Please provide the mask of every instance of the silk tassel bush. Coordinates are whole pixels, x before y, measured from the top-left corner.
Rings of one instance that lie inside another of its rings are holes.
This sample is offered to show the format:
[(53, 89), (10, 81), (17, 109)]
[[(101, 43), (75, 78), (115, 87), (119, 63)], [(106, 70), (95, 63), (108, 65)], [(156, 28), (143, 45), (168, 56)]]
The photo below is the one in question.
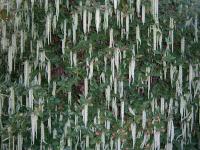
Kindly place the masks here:
[(200, 56), (199, 32), (200, 4), (198, 0), (185, 1), (181, 0), (172, 1), (168, 0), (130, 0), (126, 1), (118, 0), (93, 1), (83, 0), (78, 1), (70, 0), (34, 0), (28, 1), (18, 0), (14, 1), (8, 0), (0, 0), (0, 126), (0, 150), (7, 150), (59, 150), (71, 149), (78, 150), (84, 150), (88, 149), (101, 150), (148, 149), (157, 150), (164, 149), (169, 150), (178, 149), (183, 150), (200, 149), (200, 137), (199, 133), (200, 117), (200, 66), (199, 62)]

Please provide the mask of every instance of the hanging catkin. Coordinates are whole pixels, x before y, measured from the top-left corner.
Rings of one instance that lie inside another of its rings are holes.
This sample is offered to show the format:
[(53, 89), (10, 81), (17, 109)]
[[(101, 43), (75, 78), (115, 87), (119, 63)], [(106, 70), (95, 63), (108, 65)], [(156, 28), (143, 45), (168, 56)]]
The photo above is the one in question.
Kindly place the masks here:
[(182, 74), (183, 70), (182, 72), (182, 65), (179, 65), (178, 79), (177, 81), (178, 83), (177, 89), (178, 87), (177, 92), (177, 94), (180, 95), (182, 95), (182, 78), (183, 80)]
[(200, 90), (200, 81), (194, 81), (194, 96), (195, 98)]
[(58, 20), (60, 10), (59, 6), (60, 8), (60, 0), (55, 0), (56, 13), (57, 22)]
[(101, 112), (99, 107), (97, 110), (97, 123), (100, 124), (101, 124), (101, 120), (100, 116)]
[(95, 150), (100, 150), (100, 144), (98, 143), (96, 143), (95, 148)]
[(120, 16), (121, 18), (120, 13), (120, 12), (121, 11), (117, 10), (116, 17), (117, 22), (117, 26), (120, 27), (121, 25)]
[(84, 123), (86, 128), (87, 127), (88, 117), (88, 104), (85, 104), (84, 107), (84, 112), (83, 110), (84, 114), (84, 118), (83, 116), (84, 119)]
[(23, 138), (21, 134), (22, 133), (18, 133), (17, 138), (17, 150), (22, 150), (23, 146)]
[(44, 143), (45, 141), (45, 133), (44, 128), (44, 124), (41, 120), (41, 133), (40, 131), (41, 135), (40, 143)]
[[(2, 31), (3, 33), (2, 34), (3, 35), (1, 40), (2, 49), (5, 50), (5, 48), (7, 47), (8, 44), (8, 39), (6, 38), (6, 36), (4, 36), (4, 33), (6, 33), (6, 26), (3, 26), (3, 31)], [(5, 35), (6, 35), (6, 34)]]
[(174, 138), (174, 126), (172, 118), (168, 121), (167, 134), (168, 143), (172, 143)]
[(8, 50), (8, 71), (11, 75), (11, 73), (13, 69), (13, 59), (14, 47), (12, 46), (10, 46)]
[(12, 87), (10, 87), (10, 92), (9, 101), (8, 114), (11, 114), (9, 115), (14, 114), (15, 110), (15, 99), (14, 88)]
[(174, 74), (176, 71), (176, 67), (171, 64), (170, 65), (170, 76), (171, 86), (173, 87), (174, 78)]
[(105, 133), (104, 131), (101, 135), (101, 138), (102, 148), (106, 149), (105, 148), (105, 142), (106, 144), (105, 137)]
[(22, 55), (24, 51), (24, 39), (25, 41), (24, 37), (24, 33), (22, 29), (20, 32), (21, 39), (20, 40), (20, 46), (21, 58), (22, 56)]
[(66, 40), (67, 32), (67, 19), (65, 19), (63, 23), (63, 30), (64, 38), (62, 39)]
[(31, 140), (33, 145), (35, 142), (35, 137), (37, 137), (37, 124), (38, 116), (36, 114), (32, 113), (31, 116)]
[(110, 32), (110, 42), (109, 46), (111, 49), (114, 45), (113, 33), (113, 29), (111, 27)]
[(192, 64), (189, 64), (189, 89), (191, 94), (192, 90), (192, 86), (193, 74), (193, 69)]
[(24, 64), (24, 85), (26, 88), (29, 84), (29, 65), (28, 61), (25, 61)]
[(48, 130), (51, 135), (51, 114), (49, 114), (48, 123)]
[(142, 112), (142, 128), (145, 129), (146, 127), (146, 111), (144, 109)]
[(132, 80), (133, 83), (135, 79), (135, 46), (134, 44), (132, 51), (132, 57), (131, 61), (129, 65), (129, 86)]
[(33, 89), (30, 89), (29, 92), (29, 96), (28, 101), (29, 99), (28, 104), (29, 108), (33, 110), (33, 103), (34, 99), (33, 94)]
[(137, 52), (139, 47), (139, 46), (141, 43), (140, 32), (140, 28), (138, 24), (136, 27), (136, 36), (137, 48)]
[(73, 34), (73, 42), (75, 45), (76, 41), (76, 28), (74, 24), (73, 24), (72, 28)]
[(110, 86), (108, 85), (105, 91), (105, 94), (107, 107), (109, 109), (111, 97), (110, 93), (111, 95), (110, 91), (111, 92)]
[(126, 17), (126, 38), (128, 41), (129, 33), (129, 14), (127, 14)]
[(151, 81), (150, 82), (151, 76), (149, 75), (150, 73), (150, 67), (147, 67), (146, 70), (147, 79), (148, 91), (148, 100), (150, 96), (150, 93)]
[(84, 80), (84, 91), (85, 99), (87, 97), (88, 93), (88, 79), (86, 77)]
[(73, 21), (72, 25), (73, 37), (73, 42), (75, 45), (76, 41), (76, 32), (78, 24), (78, 14), (76, 12), (72, 15)]
[(79, 13), (82, 20), (83, 16), (83, 11), (82, 13), (83, 7), (83, 2), (81, 1), (79, 1), (80, 12)]
[(53, 33), (54, 33), (57, 26), (57, 24), (56, 15), (53, 15), (52, 23)]
[(114, 5), (114, 9), (117, 10), (118, 2), (118, 0), (113, 0)]
[(16, 0), (17, 9), (19, 9), (21, 5), (22, 1), (23, 0)]
[(72, 93), (70, 92), (72, 91), (68, 92), (68, 104), (71, 105), (72, 97)]
[(182, 121), (185, 116), (186, 112), (186, 107), (187, 103), (185, 99), (184, 100), (183, 96), (181, 96), (180, 101), (180, 109), (181, 119)]
[(101, 21), (100, 8), (96, 8), (95, 17), (95, 21), (97, 34), (99, 32), (100, 24)]
[(157, 31), (159, 32), (158, 39), (157, 37), (158, 41), (157, 42), (159, 46), (160, 50), (162, 50), (163, 46), (163, 36), (162, 32), (160, 28), (159, 27)]
[(107, 58), (108, 57), (104, 56), (104, 72), (108, 71), (107, 70)]
[(45, 12), (49, 11), (48, 10), (48, 0), (45, 0)]
[(64, 56), (65, 52), (65, 39), (62, 39), (62, 53)]
[(67, 137), (68, 131), (68, 122), (66, 122), (64, 128), (64, 137)]
[(73, 63), (73, 54), (71, 50), (69, 54), (70, 56), (70, 66), (72, 69)]
[(38, 76), (38, 85), (41, 85), (41, 73), (39, 73)]
[(160, 108), (161, 114), (164, 115), (165, 111), (165, 100), (162, 96), (161, 98), (161, 101), (160, 106), (161, 104)]
[(121, 150), (121, 140), (119, 136), (117, 139), (117, 150)]
[(132, 142), (132, 146), (133, 144), (132, 148), (134, 149), (136, 141), (136, 124), (135, 123), (131, 123), (131, 128)]
[(51, 78), (51, 62), (49, 60), (47, 64), (47, 68), (48, 80), (48, 84), (50, 84)]
[(87, 135), (86, 138), (86, 143), (85, 141), (86, 145), (86, 148), (89, 148), (89, 135)]
[(59, 144), (60, 150), (64, 150), (65, 143), (64, 140), (64, 136), (63, 133), (60, 139), (60, 146)]
[(57, 131), (54, 127), (53, 132), (53, 139), (56, 139), (57, 135)]
[(158, 9), (159, 11), (158, 7), (159, 3), (158, 5), (158, 0), (151, 0), (152, 12), (152, 13), (155, 23), (158, 23), (159, 19), (158, 18)]
[(51, 14), (49, 13), (46, 18), (46, 36), (48, 43), (49, 44), (51, 40), (50, 41), (51, 37)]
[(156, 51), (157, 49), (157, 30), (156, 25), (153, 25), (153, 50)]
[(170, 17), (170, 29), (169, 33), (171, 41), (171, 49), (173, 53), (174, 47), (174, 19)]
[(106, 8), (104, 14), (104, 27), (103, 25), (105, 32), (108, 28), (108, 22), (109, 18), (108, 20), (109, 13), (108, 8)]
[(114, 52), (114, 60), (117, 72), (118, 72), (119, 68), (120, 60), (120, 52), (119, 48), (116, 48)]
[[(164, 76), (164, 80), (166, 80), (167, 76), (167, 63), (164, 59), (163, 61), (163, 68)], [(164, 54), (164, 57), (166, 57), (166, 51)]]
[(142, 22), (144, 25), (145, 21), (145, 5), (142, 5)]
[(181, 52), (182, 56), (184, 56), (185, 50), (185, 37), (182, 37), (181, 40)]
[(140, 10), (141, 4), (141, 0), (137, 0), (136, 3), (136, 7), (137, 15), (139, 18), (140, 14)]
[(156, 127), (154, 127), (154, 149), (156, 150), (160, 150), (160, 132), (156, 130)]
[(92, 56), (92, 44), (90, 42), (89, 47), (89, 55), (91, 59)]
[(83, 31), (85, 35), (87, 31), (87, 10), (85, 8), (83, 11)]
[(124, 101), (121, 101), (121, 105), (120, 103), (121, 107), (120, 108), (122, 109), (120, 110), (121, 112), (121, 125), (123, 128), (124, 122)]
[(90, 29), (90, 28), (92, 20), (92, 12), (88, 11), (88, 29), (87, 29), (89, 33)]
[(116, 101), (116, 97), (112, 99), (112, 110), (116, 120), (118, 117), (118, 109)]
[(73, 61), (74, 67), (77, 67), (77, 53), (73, 53)]
[(88, 79), (90, 79), (91, 80), (93, 76), (93, 62), (95, 61), (91, 60), (89, 67), (89, 74)]
[(121, 24), (120, 25), (122, 29), (124, 27), (123, 22), (124, 24), (124, 14), (121, 10), (120, 13), (120, 20)]

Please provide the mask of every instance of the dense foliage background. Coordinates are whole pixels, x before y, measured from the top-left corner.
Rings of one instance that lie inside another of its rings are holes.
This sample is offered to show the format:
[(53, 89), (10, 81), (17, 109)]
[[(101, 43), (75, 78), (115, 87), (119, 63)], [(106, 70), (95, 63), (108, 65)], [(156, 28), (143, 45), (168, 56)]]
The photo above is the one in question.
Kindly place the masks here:
[(99, 150), (124, 149), (183, 149), (194, 150), (200, 149), (200, 79), (200, 68), (199, 64), (200, 54), (199, 32), (200, 4), (199, 0), (107, 0), (103, 1), (87, 0), (33, 0), (29, 1), (23, 0), (0, 0), (0, 126), (0, 149), (4, 150), (11, 149), (21, 150), (30, 149), (36, 150), (41, 149), (55, 150), (60, 149), (95, 149)]

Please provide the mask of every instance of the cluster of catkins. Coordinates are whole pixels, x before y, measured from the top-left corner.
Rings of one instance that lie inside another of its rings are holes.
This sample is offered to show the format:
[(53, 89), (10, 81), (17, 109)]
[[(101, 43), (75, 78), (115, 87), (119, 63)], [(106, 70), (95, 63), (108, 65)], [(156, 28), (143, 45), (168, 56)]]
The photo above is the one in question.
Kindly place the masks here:
[[(5, 150), (29, 150), (36, 149), (47, 150), (65, 149), (84, 150), (90, 149), (101, 150), (146, 149), (162, 149), (171, 150), (175, 148), (174, 143), (178, 143), (180, 149), (193, 142), (199, 132), (200, 118), (200, 93), (200, 69), (199, 58), (193, 58), (189, 62), (187, 58), (193, 43), (197, 45), (193, 51), (199, 51), (198, 43), (199, 33), (199, 15), (196, 11), (193, 16), (189, 13), (199, 1), (192, 0), (187, 4), (180, 0), (171, 4), (167, 8), (166, 0), (107, 0), (98, 2), (87, 0), (83, 1), (71, 0), (33, 0), (29, 1), (17, 0), (0, 0), (0, 73), (1, 82), (0, 87), (0, 149)], [(52, 72), (56, 65), (54, 57), (58, 55), (64, 73), (55, 76)], [(165, 17), (166, 11), (174, 11), (180, 16), (185, 14), (185, 20), (181, 22), (176, 16)], [(191, 30), (192, 37), (181, 33), (186, 31)], [(60, 43), (53, 42), (56, 34)], [(57, 46), (59, 50), (52, 50), (53, 44)], [(74, 90), (74, 86), (81, 88), (80, 92)], [(156, 85), (164, 84), (164, 88), (156, 87)], [(70, 84), (74, 80), (79, 80), (79, 83)], [(79, 55), (81, 50), (84, 55)], [(179, 61), (185, 59), (184, 63)], [(99, 44), (100, 40), (104, 44)], [(155, 66), (156, 58), (158, 62)]]

